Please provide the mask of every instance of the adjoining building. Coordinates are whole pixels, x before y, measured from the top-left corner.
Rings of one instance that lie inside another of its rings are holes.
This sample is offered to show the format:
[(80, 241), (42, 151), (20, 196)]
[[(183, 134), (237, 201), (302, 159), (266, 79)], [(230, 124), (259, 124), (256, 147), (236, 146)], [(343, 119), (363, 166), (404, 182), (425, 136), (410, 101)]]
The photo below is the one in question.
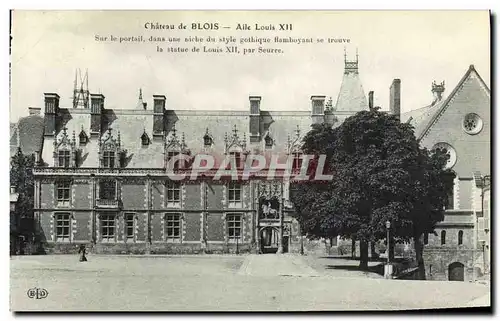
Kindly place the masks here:
[(445, 83), (433, 83), (431, 88), (434, 98), (430, 105), (401, 115), (402, 121), (409, 121), (415, 128), (415, 134), (421, 145), (430, 149), (437, 148), (445, 149), (450, 157), (446, 166), (454, 171), (455, 175), (453, 189), (449, 191), (449, 198), (444, 221), (437, 224), (434, 234), (425, 235), (424, 259), (426, 266), (426, 275), (428, 279), (470, 281), (484, 273), (482, 238), (486, 239), (484, 223), (489, 212), (485, 212), (483, 203), (488, 201), (489, 195), (483, 198), (486, 178), (490, 175), (491, 156), (490, 152), (491, 122), (491, 104), (490, 91), (472, 64), (448, 97), (444, 98)]

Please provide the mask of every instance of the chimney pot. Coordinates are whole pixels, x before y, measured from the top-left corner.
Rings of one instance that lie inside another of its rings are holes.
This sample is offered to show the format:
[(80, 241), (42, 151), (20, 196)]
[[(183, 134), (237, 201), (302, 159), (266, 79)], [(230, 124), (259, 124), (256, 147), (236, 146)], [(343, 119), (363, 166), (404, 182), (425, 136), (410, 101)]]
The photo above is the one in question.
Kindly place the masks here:
[(368, 97), (369, 95), (369, 108), (370, 110), (373, 109), (374, 105), (374, 91), (370, 91)]
[(394, 79), (390, 87), (390, 98), (389, 102), (390, 106), (390, 113), (394, 115), (398, 118), (400, 118), (401, 100), (401, 80), (399, 79)]
[(41, 108), (37, 107), (29, 107), (28, 109), (29, 111), (29, 115), (40, 115), (41, 113)]
[(250, 106), (250, 114), (253, 115), (259, 115), (260, 117), (260, 107), (261, 97), (259, 96), (249, 96)]
[(311, 96), (312, 108), (312, 115), (324, 115), (324, 108), (325, 104), (326, 96)]
[(15, 186), (11, 186), (10, 189), (10, 194), (15, 194), (16, 192), (16, 187)]

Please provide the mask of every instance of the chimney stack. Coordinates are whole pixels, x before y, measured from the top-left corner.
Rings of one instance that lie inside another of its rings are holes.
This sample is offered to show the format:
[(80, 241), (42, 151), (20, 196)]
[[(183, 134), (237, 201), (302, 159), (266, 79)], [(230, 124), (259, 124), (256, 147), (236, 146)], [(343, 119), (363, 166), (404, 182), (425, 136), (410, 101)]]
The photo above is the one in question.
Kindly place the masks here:
[(15, 194), (16, 192), (16, 187), (15, 186), (11, 186), (10, 189), (10, 194)]
[(394, 115), (398, 118), (400, 118), (401, 102), (401, 80), (399, 79), (394, 79), (390, 87), (390, 102), (389, 100), (390, 108), (390, 113)]
[(158, 137), (158, 138), (163, 137), (164, 129), (164, 115), (166, 104), (166, 96), (162, 95), (153, 95), (153, 119), (153, 138)]
[(35, 151), (35, 166), (39, 166), (40, 164), (40, 151)]
[(44, 136), (53, 136), (56, 129), (56, 125), (57, 115), (59, 111), (59, 106), (60, 96), (55, 93), (44, 93), (45, 112), (44, 119)]
[(28, 110), (29, 110), (29, 114), (30, 116), (33, 115), (40, 115), (41, 113), (41, 108), (37, 107), (29, 107)]
[(260, 112), (261, 96), (249, 96), (250, 106), (249, 125), (250, 139), (250, 143), (256, 143), (260, 141)]
[(91, 137), (98, 137), (101, 132), (102, 116), (102, 112), (104, 108), (104, 101), (105, 97), (101, 94), (91, 94), (90, 97), (91, 112), (91, 116), (90, 133)]
[(374, 92), (372, 91), (370, 91), (368, 95), (369, 96), (368, 103), (370, 111), (372, 108), (373, 110), (374, 104)]
[(311, 96), (312, 110), (311, 116), (312, 118), (312, 124), (316, 124), (323, 123), (325, 114), (324, 112), (325, 102), (326, 96)]
[(438, 84), (434, 81), (432, 84), (432, 88), (431, 90), (433, 94), (433, 100), (432, 105), (433, 105), (442, 100), (442, 95), (445, 90), (445, 84), (443, 80), (440, 84)]

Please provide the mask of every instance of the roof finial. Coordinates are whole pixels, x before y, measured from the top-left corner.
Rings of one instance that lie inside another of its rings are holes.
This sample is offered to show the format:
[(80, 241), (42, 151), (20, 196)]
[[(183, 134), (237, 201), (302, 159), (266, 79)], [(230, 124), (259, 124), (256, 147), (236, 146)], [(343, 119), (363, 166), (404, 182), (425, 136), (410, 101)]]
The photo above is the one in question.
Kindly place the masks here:
[(142, 100), (142, 88), (140, 88), (139, 91), (139, 100), (143, 101)]
[(234, 137), (237, 137), (237, 129), (235, 124), (234, 126), (233, 133)]
[(295, 130), (297, 138), (301, 137), (300, 136), (300, 132), (299, 125), (297, 125), (296, 132)]
[(183, 131), (181, 139), (181, 144), (182, 148), (185, 148), (186, 145), (185, 140), (185, 135)]
[(358, 62), (358, 56), (359, 58), (358, 53), (358, 48), (356, 48), (356, 62)]
[(173, 125), (172, 132), (172, 136), (175, 137), (176, 137), (176, 133), (177, 129), (176, 131), (175, 122)]
[(347, 61), (347, 59), (346, 46), (344, 46), (344, 58), (345, 64)]

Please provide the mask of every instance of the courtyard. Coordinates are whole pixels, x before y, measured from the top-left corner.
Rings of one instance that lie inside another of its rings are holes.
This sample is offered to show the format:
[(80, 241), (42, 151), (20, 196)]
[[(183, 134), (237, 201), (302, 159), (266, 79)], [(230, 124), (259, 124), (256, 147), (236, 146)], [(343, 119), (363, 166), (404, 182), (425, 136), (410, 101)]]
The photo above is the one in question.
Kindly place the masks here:
[[(357, 261), (331, 259), (327, 262), (322, 258), (270, 254), (266, 255), (135, 256), (119, 256), (89, 255), (88, 262), (79, 263), (77, 255), (20, 256), (11, 258), (11, 300), (11, 311), (310, 311), (355, 310), (403, 310), (428, 308), (451, 308), (489, 305), (489, 286), (460, 282), (384, 280), (379, 274), (362, 272), (347, 268), (331, 268), (336, 266), (347, 267), (356, 265)], [(49, 294), (43, 299), (28, 298), (27, 291), (34, 288), (46, 289)]]

